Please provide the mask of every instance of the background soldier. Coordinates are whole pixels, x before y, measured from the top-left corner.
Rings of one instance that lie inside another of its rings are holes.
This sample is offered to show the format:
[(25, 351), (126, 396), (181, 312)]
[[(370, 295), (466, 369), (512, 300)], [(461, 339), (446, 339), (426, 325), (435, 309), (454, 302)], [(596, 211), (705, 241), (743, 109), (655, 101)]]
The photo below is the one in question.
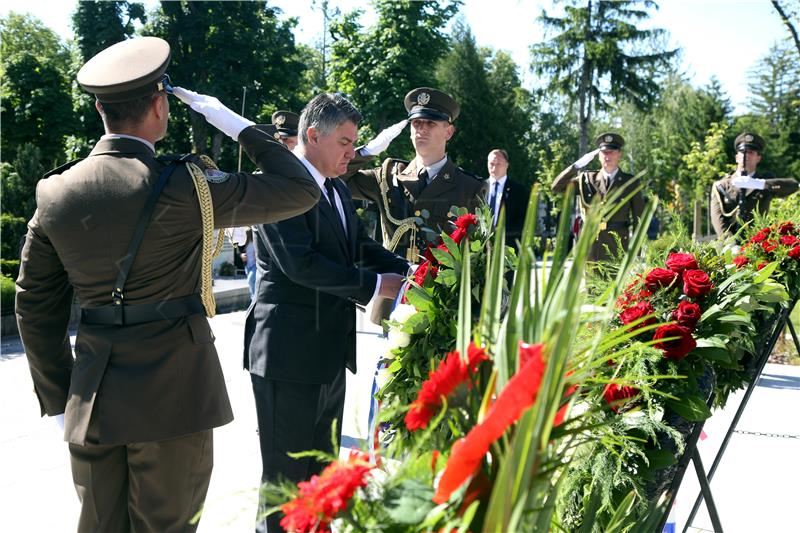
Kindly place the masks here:
[[(208, 488), (213, 462), (213, 428), (230, 422), (233, 418), (209, 323), (202, 314), (214, 315), (210, 274), (213, 227), (272, 222), (303, 213), (316, 203), (321, 193), (309, 173), (289, 151), (242, 119), (213, 124), (239, 141), (265, 174), (257, 175), (222, 173), (197, 156), (155, 158), (154, 144), (166, 135), (169, 111), (167, 66), (170, 58), (170, 46), (160, 38), (146, 37), (119, 42), (96, 55), (78, 72), (78, 82), (95, 97), (106, 131), (87, 158), (58, 168), (37, 184), (37, 210), (30, 222), (22, 254), (16, 301), (17, 320), (42, 413), (61, 419), (70, 450), (73, 480), (82, 504), (78, 531), (192, 531), (197, 527), (188, 523), (200, 508)], [(67, 329), (74, 292), (83, 309), (73, 360)]]
[[(386, 159), (380, 168), (346, 173), (341, 177), (348, 185), (354, 198), (374, 201), (379, 207), (385, 246), (413, 261), (417, 260), (413, 245), (419, 247), (435, 239), (442, 230), (449, 230), (448, 217), (451, 206), (464, 207), (472, 211), (479, 205), (484, 185), (477, 177), (456, 166), (446, 155), (446, 144), (455, 132), (453, 122), (459, 115), (459, 106), (449, 95), (436, 89), (421, 87), (409, 92), (403, 100), (411, 126), (411, 140), (416, 152), (416, 158), (410, 162), (390, 158)], [(354, 163), (371, 159), (384, 150), (406, 125), (405, 120), (389, 128), (360, 150)], [(411, 242), (411, 236), (414, 232), (423, 242)], [(398, 233), (399, 222), (407, 221)], [(428, 228), (425, 233), (416, 231), (422, 228)], [(416, 216), (416, 221), (407, 220)]]
[(798, 190), (798, 181), (791, 178), (775, 179), (768, 173), (757, 172), (757, 166), (761, 159), (765, 144), (764, 139), (753, 133), (743, 132), (734, 139), (737, 168), (735, 172), (715, 182), (712, 187), (710, 203), (711, 221), (717, 236), (721, 238), (734, 234), (740, 229), (742, 224), (752, 220), (754, 212), (767, 213), (772, 199), (776, 197), (785, 197)]
[[(557, 176), (552, 185), (553, 192), (563, 192), (571, 181), (577, 183), (580, 208), (584, 216), (593, 199), (598, 195), (602, 202), (610, 194), (618, 190), (623, 190), (622, 195), (624, 199), (638, 184), (632, 175), (619, 170), (619, 165), (624, 139), (616, 133), (603, 133), (595, 139), (597, 149), (583, 156)], [(601, 227), (597, 238), (590, 250), (588, 260), (593, 261), (606, 261), (620, 253), (612, 232), (619, 236), (623, 252), (627, 250), (630, 231), (636, 225), (644, 210), (644, 199), (641, 192), (637, 192), (625, 203)], [(593, 160), (596, 154), (601, 165), (600, 171), (580, 171)]]

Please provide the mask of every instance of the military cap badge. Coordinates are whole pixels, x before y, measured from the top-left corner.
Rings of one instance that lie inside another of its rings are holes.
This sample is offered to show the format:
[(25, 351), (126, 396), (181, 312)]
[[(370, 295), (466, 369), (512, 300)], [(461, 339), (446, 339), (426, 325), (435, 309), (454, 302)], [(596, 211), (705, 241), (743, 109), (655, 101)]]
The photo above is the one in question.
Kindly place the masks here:
[(430, 99), (430, 94), (426, 92), (420, 92), (417, 96), (417, 102), (418, 104), (423, 106), (429, 103)]
[(749, 142), (747, 143), (753, 142), (754, 138), (753, 135), (749, 134), (748, 133), (745, 137), (745, 142)]
[(606, 135), (604, 138), (604, 142), (609, 143), (613, 142), (613, 137), (610, 135)]

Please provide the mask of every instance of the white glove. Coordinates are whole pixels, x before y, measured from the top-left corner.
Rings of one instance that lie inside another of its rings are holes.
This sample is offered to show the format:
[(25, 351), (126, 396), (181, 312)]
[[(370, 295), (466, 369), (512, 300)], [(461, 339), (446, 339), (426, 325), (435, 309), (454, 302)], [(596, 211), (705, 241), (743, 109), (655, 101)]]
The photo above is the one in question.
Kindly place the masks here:
[(747, 176), (743, 176), (739, 175), (731, 180), (731, 183), (736, 187), (742, 189), (753, 189), (764, 190), (766, 182), (764, 179), (758, 179)]
[(386, 128), (364, 146), (361, 150), (362, 155), (369, 156), (376, 155), (384, 151), (389, 145), (401, 132), (405, 127), (409, 120), (405, 119), (397, 123)]
[(238, 141), (238, 137), (242, 130), (255, 124), (253, 122), (237, 114), (222, 104), (217, 98), (200, 94), (180, 87), (174, 87), (174, 94), (192, 109), (205, 116), (206, 120), (221, 131), (231, 137), (233, 140)]
[(600, 151), (599, 149), (594, 150), (594, 151), (587, 153), (578, 159), (573, 165), (575, 169), (581, 169), (590, 163)]
[(60, 429), (63, 433), (64, 427), (64, 413), (60, 413), (62, 414), (55, 415), (49, 418), (55, 419), (54, 420)]

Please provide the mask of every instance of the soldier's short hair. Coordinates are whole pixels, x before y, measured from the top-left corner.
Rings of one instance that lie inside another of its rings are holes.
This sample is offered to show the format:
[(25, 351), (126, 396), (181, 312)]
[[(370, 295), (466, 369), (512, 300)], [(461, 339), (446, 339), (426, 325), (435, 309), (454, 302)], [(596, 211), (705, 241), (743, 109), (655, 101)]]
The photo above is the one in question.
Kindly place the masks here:
[(154, 98), (158, 97), (161, 93), (152, 93), (136, 99), (123, 102), (113, 103), (99, 103), (102, 110), (102, 115), (105, 119), (109, 127), (113, 128), (119, 126), (139, 124), (145, 118)]
[(506, 150), (497, 148), (490, 151), (490, 155), (496, 153), (502, 155), (506, 162), (510, 162), (508, 154)]
[(299, 135), (301, 144), (306, 144), (308, 140), (307, 132), (308, 128), (313, 127), (323, 135), (328, 135), (343, 123), (350, 121), (357, 125), (363, 118), (359, 111), (341, 93), (321, 93), (308, 102), (302, 111), (299, 122)]

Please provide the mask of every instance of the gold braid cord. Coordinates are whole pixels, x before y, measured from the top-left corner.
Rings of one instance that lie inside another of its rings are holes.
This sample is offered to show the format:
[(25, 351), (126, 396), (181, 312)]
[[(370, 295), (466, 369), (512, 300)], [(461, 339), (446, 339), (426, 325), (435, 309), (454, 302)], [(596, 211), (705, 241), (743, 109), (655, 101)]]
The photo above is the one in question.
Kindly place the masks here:
[(389, 229), (385, 227), (382, 228), (384, 245), (388, 250), (394, 252), (402, 236), (408, 231), (412, 231), (410, 248), (415, 248), (415, 235), (417, 230), (417, 226), (413, 217), (406, 218), (401, 220), (397, 219), (392, 216), (388, 200), (388, 194), (389, 186), (388, 182), (390, 173), (389, 166), (393, 161), (387, 157), (383, 164), (379, 176), (379, 185), (385, 213), (388, 220), (397, 227), (391, 237), (389, 235)]
[(717, 201), (720, 207), (720, 211), (722, 216), (727, 217), (737, 217), (739, 209), (738, 203), (732, 210), (728, 212), (724, 211), (724, 203), (721, 197), (721, 195), (716, 185), (712, 185), (712, 194), (714, 194)]
[[(211, 193), (203, 171), (196, 164), (189, 162), (187, 167), (192, 177), (197, 193), (201, 214), (203, 235), (202, 240), (201, 273), (201, 297), (206, 313), (209, 318), (214, 316), (217, 311), (212, 288), (212, 262), (215, 247), (213, 242), (214, 230), (214, 217)], [(222, 231), (220, 231), (219, 243), (222, 239)]]

